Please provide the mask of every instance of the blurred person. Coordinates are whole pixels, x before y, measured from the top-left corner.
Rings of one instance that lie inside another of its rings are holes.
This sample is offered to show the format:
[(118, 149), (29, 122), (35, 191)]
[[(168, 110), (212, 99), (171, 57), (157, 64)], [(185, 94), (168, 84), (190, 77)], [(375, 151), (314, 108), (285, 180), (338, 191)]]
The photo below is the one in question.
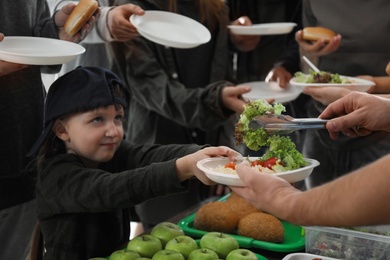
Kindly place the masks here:
[[(43, 106), (45, 93), (41, 77), (41, 69), (47, 72), (57, 72), (61, 66), (32, 66), (0, 61), (0, 84), (1, 88), (0, 101), (1, 124), (0, 143), (1, 147), (0, 154), (2, 168), (0, 172), (0, 259), (22, 259), (26, 258), (29, 241), (36, 221), (35, 180), (36, 173), (25, 168), (31, 159), (26, 156), (28, 150), (40, 133), (42, 125)], [(0, 40), (2, 41), (4, 36), (27, 36), (57, 38), (74, 42), (81, 42), (95, 24), (95, 17), (91, 18), (83, 27), (79, 33), (71, 37), (66, 34), (63, 27), (74, 6), (73, 4), (67, 5), (62, 8), (51, 17), (47, 2), (42, 0), (24, 1), (20, 0), (12, 1), (5, 0), (0, 2)]]
[[(218, 0), (164, 1), (143, 0), (145, 1), (128, 1), (139, 6), (145, 10), (160, 10), (174, 12), (191, 18), (200, 22), (210, 30), (211, 38), (209, 42), (194, 48), (188, 49), (172, 48), (155, 43), (143, 37), (139, 37), (124, 43), (115, 42), (111, 44), (115, 55), (115, 62), (130, 91), (129, 122), (126, 133), (126, 139), (134, 143), (153, 144), (169, 144), (174, 143), (187, 144), (194, 143), (199, 144), (222, 145), (235, 148), (234, 131), (234, 126), (238, 119), (238, 113), (242, 113), (244, 102), (239, 96), (249, 91), (249, 87), (235, 87), (229, 80), (232, 73), (229, 65), (228, 34), (227, 26), (229, 22), (227, 9), (223, 2)], [(147, 201), (137, 206), (137, 212), (146, 230), (209, 197), (210, 188), (194, 182), (189, 192), (155, 199)], [(122, 4), (127, 1), (118, 1), (115, 4)]]
[[(297, 24), (290, 33), (279, 35), (261, 35), (258, 44), (249, 50), (237, 48), (233, 48), (233, 65), (236, 69), (235, 74), (235, 83), (240, 84), (248, 82), (265, 81), (273, 81), (278, 83), (280, 87), (287, 88), (294, 73), (300, 70), (299, 57), (299, 46), (295, 39), (295, 33), (302, 28), (301, 15), (301, 0), (283, 0), (279, 1), (267, 0), (229, 0), (225, 1), (229, 7), (230, 20), (235, 21), (231, 24), (245, 26), (252, 24), (259, 24), (293, 22)], [(308, 95), (300, 95), (297, 99), (285, 104), (286, 109), (286, 113), (294, 117), (306, 117), (306, 104), (309, 99)], [(296, 145), (298, 150), (302, 151), (304, 139), (304, 131), (296, 131), (288, 135)], [(262, 156), (265, 151), (265, 147), (256, 152), (246, 148), (243, 154), (251, 156)], [(295, 184), (304, 189), (304, 182)], [(247, 36), (242, 41), (252, 39)], [(239, 23), (247, 20), (251, 22)]]
[[(252, 170), (247, 162), (240, 164), (235, 167), (240, 177), (247, 187), (230, 187), (236, 192), (257, 207), (285, 220), (298, 225), (306, 225), (337, 226), (341, 227), (386, 224), (390, 224), (388, 201), (390, 197), (390, 181), (388, 167), (390, 156), (386, 155), (381, 158), (334, 180), (303, 192), (296, 189), (290, 184), (278, 177)], [(350, 137), (355, 136), (364, 136), (372, 134), (376, 131), (390, 132), (390, 120), (387, 115), (390, 108), (389, 94), (383, 97), (365, 93), (353, 92), (330, 104), (319, 117), (330, 120), (325, 125), (333, 140), (337, 139), (339, 133), (343, 133)]]
[[(315, 43), (303, 41), (301, 32), (297, 33), (297, 40), (303, 52), (313, 58), (320, 70), (350, 76), (369, 75), (373, 77), (382, 77), (386, 75), (384, 70), (390, 59), (390, 52), (388, 47), (390, 43), (390, 38), (383, 33), (390, 30), (388, 11), (390, 7), (390, 2), (384, 0), (375, 2), (362, 0), (354, 2), (353, 12), (351, 12), (351, 3), (347, 1), (329, 1), (325, 3), (318, 0), (303, 0), (303, 27), (321, 26), (335, 31), (338, 35), (334, 37), (330, 43), (324, 44), (320, 41)], [(321, 163), (306, 181), (306, 186), (310, 188), (322, 184), (363, 166), (387, 154), (390, 146), (390, 135), (386, 132), (376, 132), (367, 136), (351, 138), (346, 136), (340, 136), (336, 141), (332, 140), (325, 130), (306, 132), (303, 152), (305, 157), (317, 159)], [(308, 117), (318, 117), (325, 107), (322, 103), (311, 99), (308, 109)], [(376, 10), (374, 15), (367, 15), (366, 10)], [(375, 30), (371, 27), (374, 23), (376, 26)], [(364, 15), (365, 19), (361, 19)]]
[[(84, 54), (79, 56), (75, 60), (63, 65), (61, 70), (59, 76), (66, 73), (80, 65), (85, 66), (97, 66), (109, 69), (113, 69), (113, 62), (110, 50), (107, 45), (113, 41), (127, 41), (139, 36), (136, 28), (130, 22), (129, 18), (132, 14), (143, 15), (144, 11), (138, 6), (131, 4), (127, 4), (116, 6), (112, 6), (108, 0), (99, 0), (98, 2), (101, 9), (101, 15), (97, 21), (97, 25), (93, 31), (80, 43), (86, 50)], [(53, 12), (55, 12), (68, 3), (76, 1), (65, 0), (55, 1), (53, 8)]]
[(215, 184), (195, 165), (199, 160), (210, 157), (225, 156), (234, 159), (240, 154), (227, 147), (211, 147), (192, 145), (136, 145), (123, 140), (124, 135), (123, 122), (126, 104), (126, 89), (121, 80), (110, 71), (97, 67), (84, 67), (80, 66), (56, 80), (49, 89), (44, 108), (44, 125), (42, 133), (30, 150), (31, 154), (38, 153), (36, 164), (38, 170), (37, 191), (38, 216), (43, 242), (43, 259), (85, 260), (94, 257), (107, 256), (128, 242), (130, 230), (129, 225), (130, 221), (128, 207), (150, 198), (183, 191), (188, 189), (193, 177), (208, 185)]

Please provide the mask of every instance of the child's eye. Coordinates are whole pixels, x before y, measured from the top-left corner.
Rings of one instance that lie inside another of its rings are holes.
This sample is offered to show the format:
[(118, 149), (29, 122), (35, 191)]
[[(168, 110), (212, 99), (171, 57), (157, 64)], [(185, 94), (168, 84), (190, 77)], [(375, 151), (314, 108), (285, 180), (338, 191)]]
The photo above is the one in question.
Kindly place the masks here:
[(103, 117), (97, 117), (93, 119), (92, 122), (94, 122), (99, 123), (104, 121)]
[(116, 121), (118, 121), (122, 122), (123, 120), (123, 115), (119, 114), (121, 115), (117, 115), (115, 118)]

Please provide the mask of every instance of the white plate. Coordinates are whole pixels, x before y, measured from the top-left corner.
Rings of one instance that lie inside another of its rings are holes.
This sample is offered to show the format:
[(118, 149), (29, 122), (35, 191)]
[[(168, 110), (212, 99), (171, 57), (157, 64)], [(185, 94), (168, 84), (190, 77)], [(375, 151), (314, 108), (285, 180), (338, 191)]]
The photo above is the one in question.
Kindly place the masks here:
[(298, 87), (294, 86), (290, 86), (285, 89), (281, 88), (276, 82), (269, 82), (260, 81), (256, 82), (250, 82), (239, 84), (251, 87), (251, 91), (249, 93), (243, 94), (243, 97), (248, 100), (265, 99), (275, 99), (275, 101), (280, 103), (289, 102), (294, 100), (302, 93), (302, 89)]
[(292, 253), (287, 255), (281, 260), (311, 260), (315, 259), (322, 260), (337, 260), (336, 258), (332, 258), (323, 256), (306, 253)]
[(130, 17), (130, 21), (137, 29), (140, 34), (151, 41), (167, 46), (177, 48), (192, 48), (208, 42), (210, 41), (211, 35), (208, 29), (200, 23), (188, 17), (176, 13), (161, 11), (145, 11), (145, 14), (141, 16), (133, 15)]
[(21, 64), (36, 65), (51, 65), (67, 63), (73, 60), (85, 52), (85, 48), (78, 44), (66, 41), (56, 39), (37, 37), (9, 36), (6, 36), (0, 44), (0, 60)]
[(228, 27), (234, 34), (241, 35), (270, 35), (285, 34), (290, 33), (297, 24), (295, 23), (284, 22), (280, 23), (271, 23), (255, 24), (250, 26), (234, 25), (229, 25)]
[(296, 78), (295, 77), (290, 80), (290, 85), (296, 86), (302, 88), (302, 89), (307, 86), (324, 87), (328, 86), (329, 87), (346, 87), (349, 89), (357, 91), (365, 92), (375, 85), (375, 83), (371, 81), (353, 77), (346, 76), (342, 76), (340, 75), (341, 78), (348, 78), (348, 79), (351, 83), (342, 84), (332, 83), (306, 83), (296, 82)]
[[(207, 177), (217, 183), (230, 186), (244, 186), (244, 184), (241, 180), (237, 174), (231, 174), (214, 171), (215, 168), (223, 166), (230, 161), (227, 157), (220, 157), (218, 158), (207, 158), (197, 162), (197, 167), (205, 173)], [(313, 159), (309, 159), (305, 158), (304, 160), (309, 164), (304, 167), (295, 170), (278, 173), (272, 175), (277, 176), (291, 183), (303, 180), (310, 175), (313, 170), (313, 168), (319, 165), (318, 161)], [(250, 161), (258, 159), (258, 157), (249, 157)]]

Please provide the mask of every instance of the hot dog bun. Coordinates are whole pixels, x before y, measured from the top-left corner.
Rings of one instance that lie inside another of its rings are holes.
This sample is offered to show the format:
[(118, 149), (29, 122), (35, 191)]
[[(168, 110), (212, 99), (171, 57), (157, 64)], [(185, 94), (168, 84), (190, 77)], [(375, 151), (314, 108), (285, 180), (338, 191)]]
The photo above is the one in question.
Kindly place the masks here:
[(390, 77), (390, 62), (389, 62), (386, 68), (386, 72)]
[(329, 42), (331, 39), (332, 38), (337, 35), (335, 32), (329, 29), (322, 27), (305, 27), (303, 30), (303, 39), (309, 41), (316, 41), (321, 39), (325, 41), (323, 42)]
[(69, 16), (64, 26), (65, 31), (71, 36), (75, 35), (82, 27), (92, 16), (98, 8), (98, 4), (96, 0), (80, 0)]

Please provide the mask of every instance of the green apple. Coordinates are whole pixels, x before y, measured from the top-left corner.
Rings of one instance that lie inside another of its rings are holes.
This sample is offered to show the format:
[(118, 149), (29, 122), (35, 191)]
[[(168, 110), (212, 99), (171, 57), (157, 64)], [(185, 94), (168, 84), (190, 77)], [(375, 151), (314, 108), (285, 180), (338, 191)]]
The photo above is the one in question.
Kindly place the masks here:
[(109, 260), (132, 260), (139, 259), (140, 257), (140, 256), (137, 252), (130, 250), (119, 250), (115, 251), (110, 255)]
[(236, 249), (232, 251), (227, 255), (226, 260), (256, 260), (258, 259), (256, 255), (251, 251), (247, 249), (242, 249), (242, 248), (240, 249)]
[(222, 257), (224, 260), (231, 251), (239, 248), (238, 242), (231, 236), (230, 235), (219, 232), (210, 232), (204, 235), (203, 235), (200, 241), (200, 248), (205, 248), (210, 249), (216, 252), (221, 259)]
[(160, 239), (156, 237), (151, 235), (146, 234), (144, 235), (138, 236), (132, 239), (128, 242), (127, 248), (128, 250), (132, 250), (139, 253), (140, 256), (143, 257), (151, 258), (155, 253), (163, 248)]
[(106, 258), (100, 257), (94, 257), (92, 258), (87, 259), (89, 260), (108, 260)]
[(198, 249), (198, 246), (196, 242), (192, 237), (184, 235), (180, 236), (178, 236), (169, 241), (168, 242), (165, 247), (165, 249), (173, 250), (178, 252), (180, 253), (187, 259), (189, 255), (193, 250)]
[(181, 228), (177, 225), (173, 223), (169, 222), (162, 222), (153, 227), (153, 228), (150, 234), (154, 236), (159, 238), (161, 241), (164, 248), (166, 244), (166, 243), (172, 239), (178, 236), (185, 235), (183, 229)]
[(161, 250), (154, 254), (154, 255), (152, 258), (152, 260), (185, 260), (184, 256), (180, 253), (176, 251), (167, 249), (163, 249), (165, 250)]
[(219, 258), (218, 254), (215, 252), (209, 249), (204, 248), (202, 249), (197, 249), (192, 251), (189, 255), (187, 259), (188, 260), (218, 260)]

